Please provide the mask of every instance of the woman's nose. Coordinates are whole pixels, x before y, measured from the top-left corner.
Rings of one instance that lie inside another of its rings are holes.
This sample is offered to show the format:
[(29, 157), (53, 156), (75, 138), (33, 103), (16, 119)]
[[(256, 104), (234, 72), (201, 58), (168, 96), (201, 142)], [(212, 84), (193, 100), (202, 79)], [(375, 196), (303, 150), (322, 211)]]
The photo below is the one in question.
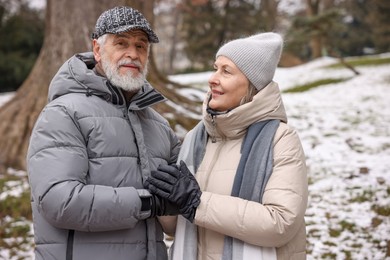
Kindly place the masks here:
[(215, 71), (209, 78), (208, 83), (211, 85), (217, 85), (219, 82), (217, 75), (217, 74)]

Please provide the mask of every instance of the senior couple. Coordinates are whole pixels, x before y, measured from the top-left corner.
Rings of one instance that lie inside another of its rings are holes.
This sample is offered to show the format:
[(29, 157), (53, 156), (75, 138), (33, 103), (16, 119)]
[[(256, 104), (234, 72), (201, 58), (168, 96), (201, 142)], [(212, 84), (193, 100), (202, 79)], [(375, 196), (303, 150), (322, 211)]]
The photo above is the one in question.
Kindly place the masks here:
[[(51, 82), (48, 95), (49, 101), (38, 118), (31, 137), (27, 159), (29, 180), (31, 188), (36, 260), (46, 259), (75, 260), (168, 259), (197, 259), (306, 259), (305, 246), (306, 241), (304, 217), (308, 197), (305, 157), (298, 135), (289, 125), (279, 89), (273, 78), (283, 47), (283, 40), (279, 34), (268, 32), (230, 41), (220, 47), (215, 56), (214, 71), (208, 81), (209, 89), (203, 103), (203, 117), (197, 126), (189, 132), (181, 143), (165, 119), (151, 107), (166, 99), (146, 81), (149, 51), (152, 43), (159, 43), (158, 37), (142, 14), (131, 7), (119, 6), (106, 11), (98, 18), (92, 37), (92, 52), (76, 54), (63, 64)], [(174, 236), (174, 242), (168, 255), (163, 233)]]

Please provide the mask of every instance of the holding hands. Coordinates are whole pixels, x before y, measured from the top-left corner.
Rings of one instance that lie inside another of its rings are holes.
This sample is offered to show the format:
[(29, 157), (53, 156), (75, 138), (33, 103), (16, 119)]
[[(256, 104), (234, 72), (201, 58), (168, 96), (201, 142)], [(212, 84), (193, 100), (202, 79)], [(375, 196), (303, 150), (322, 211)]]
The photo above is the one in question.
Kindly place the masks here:
[(150, 205), (149, 206), (151, 211), (151, 213), (149, 217), (164, 216), (172, 216), (180, 214), (178, 207), (176, 204), (172, 203), (166, 199), (165, 199), (154, 194), (151, 194), (151, 196), (152, 197), (145, 199), (149, 201), (145, 203)]
[(197, 208), (200, 203), (200, 197), (202, 193), (196, 180), (183, 161), (180, 161), (180, 167), (173, 165), (160, 165), (157, 170), (151, 172), (151, 177), (147, 181), (147, 187), (151, 192), (168, 201), (178, 206), (180, 214), (181, 214), (191, 222), (193, 222)]

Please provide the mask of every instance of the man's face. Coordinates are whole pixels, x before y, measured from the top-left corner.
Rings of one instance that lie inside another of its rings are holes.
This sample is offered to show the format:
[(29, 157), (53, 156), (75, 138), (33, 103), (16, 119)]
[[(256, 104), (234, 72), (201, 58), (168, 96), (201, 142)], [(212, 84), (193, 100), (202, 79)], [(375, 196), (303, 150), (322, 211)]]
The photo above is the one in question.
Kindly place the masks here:
[(144, 83), (147, 72), (149, 45), (148, 39), (146, 33), (141, 30), (136, 30), (118, 34), (107, 34), (105, 42), (102, 44), (98, 41), (94, 40), (93, 45), (95, 59), (103, 71), (110, 82), (114, 85), (130, 92), (136, 92), (141, 88)]

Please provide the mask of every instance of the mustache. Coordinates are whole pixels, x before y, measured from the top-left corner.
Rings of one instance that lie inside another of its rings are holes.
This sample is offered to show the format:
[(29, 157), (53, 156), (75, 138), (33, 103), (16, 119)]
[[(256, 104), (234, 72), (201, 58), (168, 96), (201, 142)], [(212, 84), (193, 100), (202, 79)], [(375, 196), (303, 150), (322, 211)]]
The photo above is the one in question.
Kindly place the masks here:
[(125, 60), (120, 60), (118, 63), (118, 67), (125, 65), (130, 65), (138, 67), (140, 70), (142, 65), (139, 61), (127, 60), (127, 59)]

